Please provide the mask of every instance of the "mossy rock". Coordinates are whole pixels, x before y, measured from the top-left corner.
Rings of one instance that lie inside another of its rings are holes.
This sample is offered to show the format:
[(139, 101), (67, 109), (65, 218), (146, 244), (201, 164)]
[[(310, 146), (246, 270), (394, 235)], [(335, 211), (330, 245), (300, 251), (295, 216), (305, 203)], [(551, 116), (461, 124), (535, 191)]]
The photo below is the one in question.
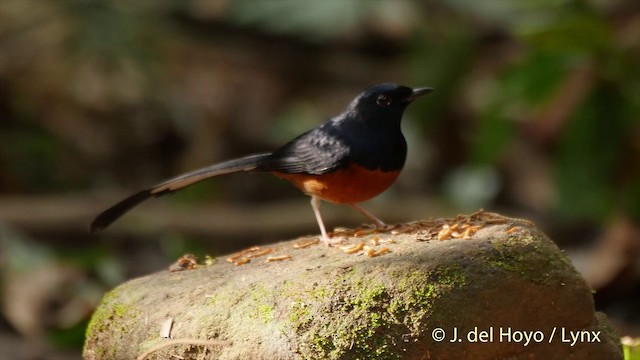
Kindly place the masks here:
[[(495, 214), (477, 213), (469, 216), (403, 224), (385, 232), (363, 235), (346, 230), (341, 233), (352, 244), (363, 242), (370, 245), (369, 255), (381, 254), (374, 257), (368, 256), (366, 248), (351, 255), (340, 249), (319, 245), (303, 248), (293, 248), (308, 239), (284, 242), (268, 247), (274, 251), (240, 266), (218, 258), (213, 264), (179, 272), (162, 272), (133, 280), (121, 285), (106, 295), (88, 327), (84, 353), (85, 359), (165, 359), (175, 355), (187, 359), (548, 359), (623, 359), (619, 340), (603, 315), (595, 313), (591, 290), (554, 243), (528, 222), (505, 218)], [(166, 332), (172, 339), (161, 337), (161, 327), (168, 322), (172, 323), (171, 331)], [(266, 262), (266, 258), (290, 255), (290, 260)], [(465, 233), (463, 226), (474, 227)]]

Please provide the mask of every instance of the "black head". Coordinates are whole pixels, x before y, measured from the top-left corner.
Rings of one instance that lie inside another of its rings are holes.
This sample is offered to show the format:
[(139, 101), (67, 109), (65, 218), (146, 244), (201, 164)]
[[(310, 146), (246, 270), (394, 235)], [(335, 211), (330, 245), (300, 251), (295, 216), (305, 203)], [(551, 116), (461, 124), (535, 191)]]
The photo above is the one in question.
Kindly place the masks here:
[(400, 121), (403, 113), (406, 108), (412, 101), (421, 96), (432, 92), (433, 88), (420, 88), (414, 89), (404, 86), (393, 84), (380, 84), (369, 87), (362, 92), (351, 102), (347, 111), (348, 115), (367, 121), (372, 120), (372, 121), (395, 120)]

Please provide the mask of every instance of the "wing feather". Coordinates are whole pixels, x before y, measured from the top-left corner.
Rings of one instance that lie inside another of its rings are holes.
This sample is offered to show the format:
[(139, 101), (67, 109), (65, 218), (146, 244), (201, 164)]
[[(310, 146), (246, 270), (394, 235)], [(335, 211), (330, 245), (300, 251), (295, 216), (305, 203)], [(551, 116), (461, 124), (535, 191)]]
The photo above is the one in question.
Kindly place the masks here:
[(272, 156), (259, 166), (257, 170), (268, 171), (273, 171), (285, 173), (302, 173), (306, 174), (319, 175), (330, 172), (342, 166), (348, 161), (350, 154), (350, 148), (336, 130), (335, 126), (327, 126), (333, 123), (329, 122), (323, 126), (312, 130), (297, 137), (274, 152)]

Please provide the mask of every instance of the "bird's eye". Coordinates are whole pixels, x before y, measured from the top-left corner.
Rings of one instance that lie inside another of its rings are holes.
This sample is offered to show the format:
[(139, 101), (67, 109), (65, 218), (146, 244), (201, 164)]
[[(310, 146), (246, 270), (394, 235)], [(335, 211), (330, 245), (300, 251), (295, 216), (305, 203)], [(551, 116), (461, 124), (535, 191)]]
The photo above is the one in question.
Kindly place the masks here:
[(379, 106), (385, 107), (391, 105), (391, 98), (385, 95), (378, 95), (376, 102)]

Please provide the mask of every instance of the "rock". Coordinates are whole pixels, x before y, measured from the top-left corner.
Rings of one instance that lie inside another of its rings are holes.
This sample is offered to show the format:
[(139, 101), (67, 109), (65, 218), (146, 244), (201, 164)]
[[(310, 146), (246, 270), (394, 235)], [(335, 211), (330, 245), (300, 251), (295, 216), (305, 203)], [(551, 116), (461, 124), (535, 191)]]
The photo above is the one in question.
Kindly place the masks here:
[[(383, 232), (343, 230), (335, 233), (354, 245), (362, 242), (372, 249), (328, 248), (322, 245), (294, 248), (312, 238), (281, 242), (270, 247), (249, 250), (228, 262), (219, 257), (212, 265), (198, 265), (192, 270), (162, 272), (129, 281), (108, 293), (89, 324), (84, 351), (84, 359), (170, 359), (173, 354), (186, 359), (549, 359), (622, 359), (619, 339), (604, 316), (595, 312), (591, 290), (556, 245), (530, 222), (479, 212), (453, 219), (435, 219), (399, 225)], [(186, 258), (174, 269), (190, 269), (191, 260)], [(277, 261), (266, 261), (270, 257), (282, 257)]]

